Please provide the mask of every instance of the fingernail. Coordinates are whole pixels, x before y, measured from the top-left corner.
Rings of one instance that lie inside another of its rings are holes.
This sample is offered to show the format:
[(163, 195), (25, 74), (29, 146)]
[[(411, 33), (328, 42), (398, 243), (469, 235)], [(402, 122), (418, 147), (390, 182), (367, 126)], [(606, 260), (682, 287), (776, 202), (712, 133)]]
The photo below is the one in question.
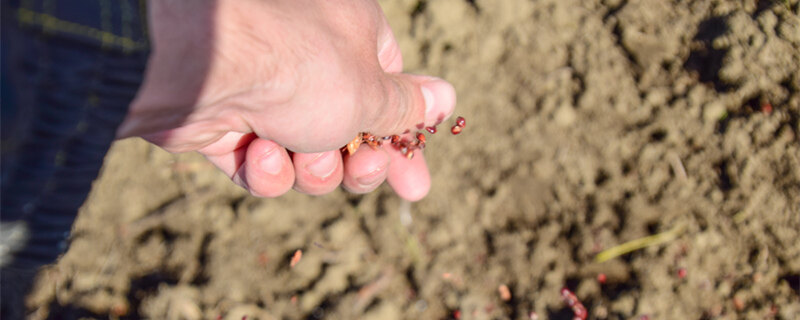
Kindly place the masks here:
[(282, 169), (283, 164), (283, 160), (280, 153), (276, 147), (264, 154), (259, 161), (259, 165), (261, 170), (266, 173), (272, 175), (276, 175), (280, 173)]
[(335, 170), (337, 164), (335, 160), (333, 152), (327, 152), (319, 155), (313, 160), (305, 166), (306, 169), (311, 175), (321, 179), (329, 177)]
[(453, 112), (456, 100), (454, 87), (449, 83), (443, 80), (436, 78), (421, 83), (421, 91), (425, 101), (425, 119), (426, 125), (438, 125)]
[(356, 178), (356, 180), (361, 186), (366, 187), (370, 187), (382, 181), (384, 177), (383, 173), (384, 173), (386, 167), (381, 167), (367, 174)]
[(435, 105), (435, 98), (432, 91), (423, 84), (421, 87), (421, 91), (423, 95), (426, 109), (425, 110), (426, 118), (431, 114), (434, 109)]

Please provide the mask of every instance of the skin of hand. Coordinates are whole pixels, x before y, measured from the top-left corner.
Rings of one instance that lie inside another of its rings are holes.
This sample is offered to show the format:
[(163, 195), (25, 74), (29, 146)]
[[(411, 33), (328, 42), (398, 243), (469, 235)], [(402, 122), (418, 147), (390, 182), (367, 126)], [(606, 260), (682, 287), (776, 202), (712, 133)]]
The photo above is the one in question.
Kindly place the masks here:
[(300, 192), (317, 195), (332, 191), (340, 185), (355, 193), (371, 192), (386, 179), (398, 195), (410, 201), (420, 200), (430, 189), (430, 177), (423, 155), (419, 152), (409, 160), (388, 144), (376, 150), (364, 146), (351, 156), (343, 154), (338, 150), (362, 131), (384, 136), (438, 124), (452, 114), (456, 102), (454, 87), (441, 79), (402, 73), (402, 57), (397, 43), (379, 5), (372, 0), (315, 1), (311, 0), (205, 0), (181, 1), (155, 0), (148, 2), (152, 50), (143, 84), (118, 131), (118, 138), (140, 136), (171, 152), (198, 151), (238, 184), (257, 196), (274, 198), (293, 188)]

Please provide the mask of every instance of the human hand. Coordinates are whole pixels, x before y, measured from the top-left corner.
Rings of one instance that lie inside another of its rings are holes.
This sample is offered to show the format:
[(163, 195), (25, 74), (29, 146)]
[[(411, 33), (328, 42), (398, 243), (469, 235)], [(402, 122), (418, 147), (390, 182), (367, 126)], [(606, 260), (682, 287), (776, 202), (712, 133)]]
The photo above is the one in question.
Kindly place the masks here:
[(376, 150), (361, 147), (355, 154), (343, 156), (338, 150), (362, 131), (384, 136), (435, 125), (451, 115), (455, 104), (455, 94), (451, 84), (435, 78), (402, 74), (402, 58), (397, 43), (379, 6), (373, 0), (323, 1), (284, 0), (280, 1), (221, 0), (217, 1), (150, 1), (152, 51), (145, 80), (117, 137), (141, 136), (171, 152), (199, 151), (233, 180), (256, 196), (277, 197), (292, 188), (308, 194), (324, 194), (341, 185), (352, 192), (361, 193), (372, 191), (386, 179), (400, 196), (413, 201), (425, 197), (431, 185), (423, 154), (408, 159), (388, 144)]

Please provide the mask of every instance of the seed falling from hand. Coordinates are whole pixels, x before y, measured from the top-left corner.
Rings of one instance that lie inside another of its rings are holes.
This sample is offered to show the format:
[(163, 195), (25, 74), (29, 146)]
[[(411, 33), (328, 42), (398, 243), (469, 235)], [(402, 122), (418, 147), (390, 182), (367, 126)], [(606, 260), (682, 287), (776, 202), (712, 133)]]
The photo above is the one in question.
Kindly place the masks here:
[[(383, 145), (384, 141), (388, 141), (395, 149), (399, 151), (409, 159), (413, 158), (414, 154), (413, 150), (420, 150), (425, 148), (427, 141), (421, 126), (419, 131), (412, 135), (410, 140), (399, 135), (376, 136), (368, 132), (361, 132), (351, 141), (340, 149), (341, 152), (346, 152), (352, 156), (362, 144), (367, 144), (374, 150)], [(459, 134), (465, 126), (466, 122), (464, 118), (460, 116), (456, 120), (455, 124), (451, 129), (451, 133), (455, 135)], [(435, 126), (424, 127), (424, 131), (434, 134), (438, 131)], [(403, 134), (411, 134), (411, 130), (406, 130)]]
[(292, 268), (301, 260), (302, 256), (302, 251), (298, 249), (294, 254), (291, 259), (290, 263), (290, 267)]
[(465, 118), (464, 118), (460, 116), (456, 118), (456, 125), (463, 128), (464, 126), (465, 128)]

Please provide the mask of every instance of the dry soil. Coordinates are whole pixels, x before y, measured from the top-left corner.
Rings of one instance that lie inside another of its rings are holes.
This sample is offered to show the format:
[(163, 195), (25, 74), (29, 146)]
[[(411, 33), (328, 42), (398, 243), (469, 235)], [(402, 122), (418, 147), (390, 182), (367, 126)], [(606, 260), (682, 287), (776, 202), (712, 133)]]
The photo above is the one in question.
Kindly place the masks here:
[[(467, 128), (460, 136), (431, 135), (426, 152), (434, 180), (429, 197), (413, 204), (399, 200), (387, 186), (363, 197), (339, 191), (318, 198), (294, 193), (275, 199), (251, 198), (196, 154), (171, 155), (136, 139), (117, 142), (74, 228), (70, 249), (57, 264), (42, 271), (29, 303), (33, 319), (115, 318), (124, 319), (446, 319), (529, 319), (534, 311), (538, 319), (571, 319), (571, 311), (560, 299), (560, 288), (571, 288), (589, 310), (589, 319), (799, 319), (800, 309), (800, 9), (799, 1), (523, 0), (390, 0), (380, 1), (400, 42), (408, 72), (438, 75), (454, 83), (459, 97), (457, 113), (467, 118)], [(670, 230), (680, 230), (678, 237), (601, 263), (594, 260), (601, 250)], [(292, 269), (288, 263), (296, 250), (303, 250), (302, 260)], [(497, 288), (506, 284), (512, 297), (503, 301)], [(601, 272), (607, 279), (603, 285), (596, 279)]]

